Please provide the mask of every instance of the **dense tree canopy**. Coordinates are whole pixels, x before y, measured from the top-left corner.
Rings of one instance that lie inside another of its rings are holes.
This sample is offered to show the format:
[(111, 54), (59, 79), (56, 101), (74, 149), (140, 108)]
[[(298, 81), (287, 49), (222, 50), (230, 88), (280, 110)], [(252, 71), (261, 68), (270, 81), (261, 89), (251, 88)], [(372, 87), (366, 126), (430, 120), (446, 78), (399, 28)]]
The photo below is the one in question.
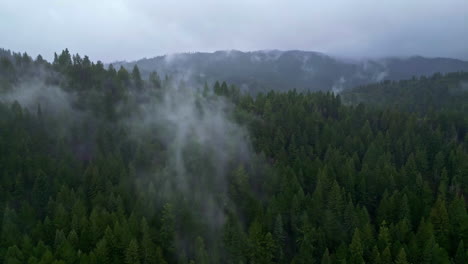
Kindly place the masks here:
[[(40, 57), (34, 60), (26, 54), (0, 53), (0, 98), (30, 89), (36, 83), (55, 87), (69, 95), (70, 110), (51, 111), (50, 105), (34, 104), (23, 105), (16, 101), (0, 100), (0, 257), (4, 263), (56, 264), (61, 263), (374, 263), (466, 263), (468, 259), (468, 218), (466, 197), (468, 189), (468, 122), (467, 118), (468, 92), (463, 85), (468, 80), (467, 73), (457, 73), (363, 87), (344, 95), (346, 104), (342, 102), (341, 96), (328, 93), (271, 92), (252, 96), (224, 83), (200, 86), (197, 103), (224, 99), (231, 110), (229, 117), (248, 130), (253, 152), (247, 161), (227, 154), (225, 171), (227, 182), (217, 183), (211, 151), (205, 151), (194, 143), (187, 150), (187, 169), (194, 178), (189, 179), (188, 190), (213, 193), (215, 205), (184, 192), (167, 195), (165, 180), (178, 172), (169, 163), (169, 145), (157, 135), (165, 133), (163, 126), (135, 138), (125, 119), (145, 111), (140, 105), (153, 97), (162, 99), (166, 89), (190, 88), (186, 80), (171, 75), (162, 79), (154, 72), (147, 81), (142, 78), (136, 65), (131, 73), (82, 58), (65, 50), (49, 64)], [(211, 206), (222, 206), (222, 216), (206, 214)], [(227, 146), (216, 152), (230, 154), (232, 150)]]

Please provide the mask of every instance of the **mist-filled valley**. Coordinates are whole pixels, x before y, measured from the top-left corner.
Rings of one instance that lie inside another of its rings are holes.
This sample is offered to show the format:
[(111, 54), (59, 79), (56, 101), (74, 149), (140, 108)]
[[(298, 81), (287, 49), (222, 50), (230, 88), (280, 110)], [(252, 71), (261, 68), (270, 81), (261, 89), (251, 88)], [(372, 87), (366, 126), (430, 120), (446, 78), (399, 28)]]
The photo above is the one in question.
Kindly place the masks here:
[(467, 211), (468, 167), (468, 73), (463, 71), (417, 76), (403, 80), (377, 80), (373, 83), (366, 82), (338, 93), (329, 87), (296, 90), (293, 84), (263, 92), (255, 90), (247, 91), (236, 84), (183, 72), (140, 72), (139, 66), (116, 67), (64, 50), (49, 63), (40, 56), (34, 59), (27, 54), (0, 50), (0, 258), (5, 263), (51, 264), (68, 263), (318, 263), (468, 263), (468, 216)]

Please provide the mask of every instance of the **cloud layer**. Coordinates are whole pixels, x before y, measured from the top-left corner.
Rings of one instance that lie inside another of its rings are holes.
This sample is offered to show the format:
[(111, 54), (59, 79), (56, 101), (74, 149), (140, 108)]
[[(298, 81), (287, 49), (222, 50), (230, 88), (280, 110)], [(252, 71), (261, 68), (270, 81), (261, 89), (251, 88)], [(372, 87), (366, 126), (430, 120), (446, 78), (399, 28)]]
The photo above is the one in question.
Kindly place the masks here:
[(67, 47), (73, 52), (90, 55), (92, 59), (108, 62), (116, 60), (130, 60), (175, 52), (210, 51), (228, 49), (250, 50), (267, 49), (296, 49), (320, 51), (337, 55), (354, 57), (397, 56), (415, 55), (452, 57), (468, 59), (468, 0), (418, 0), (410, 1), (334, 0), (324, 1), (298, 0), (286, 1), (256, 0), (222, 1), (208, 0), (152, 1), (134, 0), (72, 1), (50, 0), (43, 1), (21, 0), (0, 0), (0, 47), (21, 51), (26, 51), (34, 55), (41, 54), (50, 59), (54, 52)]

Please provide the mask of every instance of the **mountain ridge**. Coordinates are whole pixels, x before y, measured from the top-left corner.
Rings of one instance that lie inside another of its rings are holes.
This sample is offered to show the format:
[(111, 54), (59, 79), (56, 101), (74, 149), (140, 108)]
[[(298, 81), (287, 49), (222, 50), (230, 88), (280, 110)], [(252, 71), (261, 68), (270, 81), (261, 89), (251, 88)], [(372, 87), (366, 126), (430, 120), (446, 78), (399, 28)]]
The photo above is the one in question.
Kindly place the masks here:
[(295, 89), (301, 91), (333, 91), (337, 93), (352, 87), (387, 80), (397, 80), (408, 79), (414, 76), (431, 75), (435, 73), (442, 73), (462, 71), (468, 71), (468, 62), (459, 59), (436, 57), (432, 58), (420, 56), (372, 58), (352, 59), (329, 55), (314, 51), (290, 50), (274, 50), (243, 51), (235, 50), (224, 50), (212, 52), (191, 52), (170, 54), (128, 62), (118, 62), (110, 63), (115, 67), (122, 66), (130, 70), (136, 64), (144, 76), (148, 76), (150, 72), (155, 71), (162, 75), (183, 74), (210, 82), (218, 80), (222, 80), (236, 85), (250, 92), (255, 92), (273, 90), (281, 91)]

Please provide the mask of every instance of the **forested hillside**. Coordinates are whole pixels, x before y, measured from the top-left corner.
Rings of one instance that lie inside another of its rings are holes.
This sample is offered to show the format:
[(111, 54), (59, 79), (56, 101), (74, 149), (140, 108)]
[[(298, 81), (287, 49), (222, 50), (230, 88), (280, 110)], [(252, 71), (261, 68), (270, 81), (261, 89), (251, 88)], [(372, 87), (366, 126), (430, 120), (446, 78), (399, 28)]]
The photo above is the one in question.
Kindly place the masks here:
[(118, 62), (114, 65), (121, 65), (130, 71), (136, 64), (141, 71), (143, 76), (148, 76), (150, 72), (155, 71), (163, 75), (168, 74), (183, 74), (213, 82), (217, 80), (223, 80), (235, 85), (245, 91), (253, 94), (274, 90), (278, 92), (282, 92), (294, 89), (298, 91), (330, 91), (339, 92), (356, 86), (388, 80), (403, 80), (418, 76), (461, 71), (468, 71), (468, 62), (460, 60), (447, 58), (429, 58), (417, 56), (403, 58), (389, 57), (377, 59), (346, 59), (317, 52), (294, 50), (281, 51), (277, 50), (265, 50), (246, 52), (231, 50), (229, 51), (217, 51), (213, 53), (205, 53), (201, 52), (173, 54), (140, 60), (132, 62)]
[(395, 81), (387, 81), (358, 87), (345, 91), (341, 94), (345, 101), (354, 104), (363, 103), (381, 107), (390, 108), (426, 114), (443, 111), (456, 112), (468, 117), (468, 72), (455, 72), (442, 75), (444, 74), (437, 73), (428, 77), (423, 76), (419, 78), (415, 77), (409, 80)]
[[(468, 262), (468, 220), (466, 195), (468, 190), (468, 145), (466, 107), (465, 72), (394, 83), (381, 83), (359, 89), (350, 99), (353, 104), (332, 93), (268, 92), (252, 97), (235, 86), (217, 82), (213, 87), (176, 75), (161, 78), (154, 72), (142, 79), (139, 67), (115, 69), (64, 50), (51, 63), (22, 54), (0, 53), (0, 240), (0, 258), (5, 263), (53, 264), (66, 263), (234, 263), (377, 263), (448, 263), (463, 264)], [(460, 90), (451, 86), (461, 82)], [(456, 96), (446, 95), (455, 90)]]

